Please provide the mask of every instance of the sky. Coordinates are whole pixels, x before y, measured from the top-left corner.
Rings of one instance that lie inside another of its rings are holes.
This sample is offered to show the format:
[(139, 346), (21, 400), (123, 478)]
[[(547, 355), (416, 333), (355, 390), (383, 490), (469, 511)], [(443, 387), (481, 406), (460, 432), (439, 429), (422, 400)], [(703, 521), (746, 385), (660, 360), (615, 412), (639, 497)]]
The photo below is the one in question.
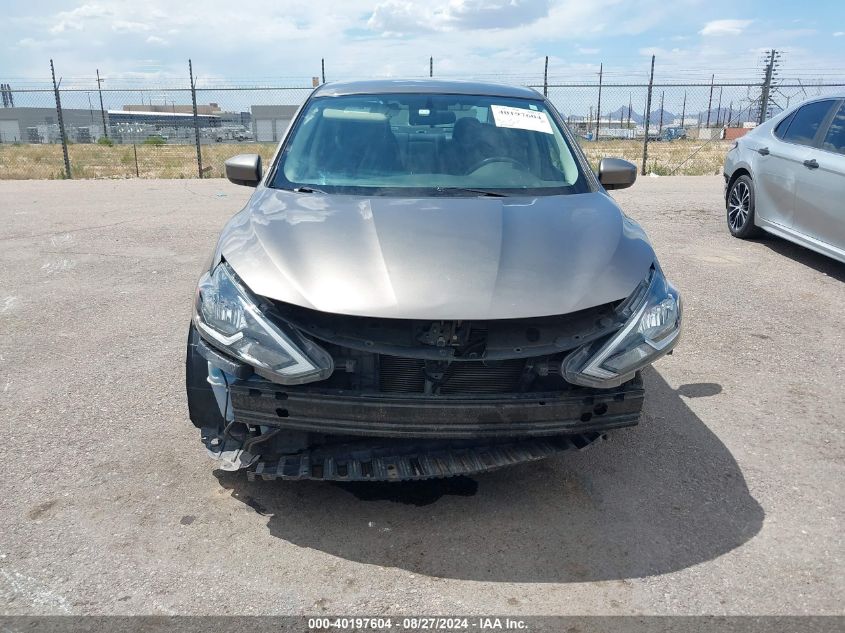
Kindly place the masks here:
[(542, 81), (544, 57), (549, 56), (549, 74), (553, 81), (595, 81), (600, 64), (604, 65), (606, 81), (644, 81), (647, 77), (651, 54), (656, 56), (656, 77), (665, 81), (701, 81), (715, 73), (719, 79), (756, 79), (761, 75), (764, 50), (775, 47), (782, 52), (782, 74), (805, 79), (845, 79), (845, 0), (817, 0), (802, 3), (767, 0), (383, 0), (306, 1), (254, 0), (242, 3), (231, 0), (40, 1), (0, 0), (0, 80), (19, 86), (49, 78), (49, 59), (55, 59), (57, 74), (69, 81), (91, 79), (97, 68), (113, 87), (121, 82), (165, 84), (185, 77), (188, 57), (192, 58), (199, 85), (266, 83), (308, 85), (312, 76), (320, 75), (320, 60), (325, 57), (327, 79), (428, 75), (430, 55), (436, 76), (498, 79), (513, 83)]

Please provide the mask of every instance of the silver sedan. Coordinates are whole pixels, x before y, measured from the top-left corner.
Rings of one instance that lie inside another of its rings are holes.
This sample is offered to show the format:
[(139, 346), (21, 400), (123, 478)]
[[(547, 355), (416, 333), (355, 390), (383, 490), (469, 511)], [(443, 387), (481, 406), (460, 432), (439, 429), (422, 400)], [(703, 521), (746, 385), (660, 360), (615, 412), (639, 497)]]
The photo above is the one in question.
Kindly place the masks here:
[(810, 100), (767, 121), (737, 141), (727, 155), (724, 168), (726, 184), (726, 214), (728, 227), (732, 235), (741, 238), (754, 237), (765, 231), (841, 261), (845, 263), (845, 94)]

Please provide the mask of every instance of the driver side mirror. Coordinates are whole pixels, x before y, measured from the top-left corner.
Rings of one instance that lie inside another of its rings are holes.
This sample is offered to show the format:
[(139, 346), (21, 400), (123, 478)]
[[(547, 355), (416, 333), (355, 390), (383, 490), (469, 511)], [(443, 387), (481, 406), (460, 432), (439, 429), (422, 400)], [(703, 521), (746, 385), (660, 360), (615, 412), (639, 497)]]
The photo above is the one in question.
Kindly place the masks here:
[(262, 176), (262, 163), (260, 155), (256, 154), (239, 154), (225, 161), (225, 173), (228, 180), (235, 184), (256, 187), (261, 180)]
[(597, 177), (606, 190), (624, 189), (631, 186), (635, 183), (637, 176), (637, 167), (632, 162), (617, 158), (603, 158), (600, 162)]

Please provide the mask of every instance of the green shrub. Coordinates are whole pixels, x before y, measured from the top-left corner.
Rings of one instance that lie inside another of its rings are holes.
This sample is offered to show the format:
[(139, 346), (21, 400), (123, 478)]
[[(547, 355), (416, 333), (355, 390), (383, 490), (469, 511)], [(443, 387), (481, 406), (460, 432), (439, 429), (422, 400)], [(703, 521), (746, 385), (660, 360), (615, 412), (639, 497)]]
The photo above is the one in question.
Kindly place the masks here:
[(166, 140), (159, 136), (150, 136), (143, 141), (143, 144), (146, 145), (160, 146), (166, 144)]
[(101, 137), (97, 140), (97, 144), (105, 146), (112, 147), (114, 144), (113, 140), (107, 137)]

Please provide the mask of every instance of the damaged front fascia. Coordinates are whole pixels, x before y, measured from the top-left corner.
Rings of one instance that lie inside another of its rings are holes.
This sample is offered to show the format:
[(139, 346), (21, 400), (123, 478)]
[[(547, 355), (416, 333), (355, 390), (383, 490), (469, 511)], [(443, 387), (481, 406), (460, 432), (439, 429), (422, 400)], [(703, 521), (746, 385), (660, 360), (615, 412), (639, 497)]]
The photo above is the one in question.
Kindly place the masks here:
[(558, 354), (612, 334), (623, 326), (628, 317), (627, 300), (612, 304), (607, 304), (569, 314), (543, 317), (481, 321), (431, 321), (351, 316), (325, 313), (281, 302), (265, 303), (261, 307), (269, 317), (285, 321), (315, 339), (359, 351), (431, 360), (471, 361), (528, 358)]
[[(325, 313), (289, 304), (262, 299), (260, 308), (269, 318), (282, 320), (315, 339), (358, 351), (440, 361), (506, 360), (516, 358), (533, 358), (558, 354), (613, 334), (625, 324), (645, 290), (645, 280), (624, 300), (563, 315), (530, 318), (487, 321), (428, 321), (350, 316)], [(229, 356), (207, 343), (197, 333), (196, 350), (213, 367), (241, 380), (250, 378), (256, 371), (253, 367)], [(471, 338), (475, 332), (483, 332), (480, 346)]]

